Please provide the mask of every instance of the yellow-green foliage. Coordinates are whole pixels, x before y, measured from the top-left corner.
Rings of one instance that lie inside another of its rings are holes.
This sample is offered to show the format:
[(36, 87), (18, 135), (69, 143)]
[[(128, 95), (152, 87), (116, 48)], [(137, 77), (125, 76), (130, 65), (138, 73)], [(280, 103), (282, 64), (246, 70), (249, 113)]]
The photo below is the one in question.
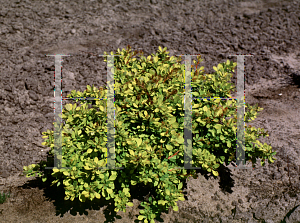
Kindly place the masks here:
[[(142, 203), (145, 209), (140, 211), (139, 220), (154, 222), (154, 218), (171, 206), (176, 211), (178, 210), (177, 201), (185, 199), (181, 189), (187, 176), (187, 170), (175, 168), (184, 166), (184, 101), (185, 65), (180, 63), (181, 58), (168, 57), (166, 50), (159, 48), (158, 54), (146, 57), (133, 58), (138, 52), (131, 52), (130, 48), (117, 52), (114, 63), (115, 81), (115, 106), (116, 110), (115, 135), (115, 141), (116, 167), (125, 167), (121, 170), (98, 169), (106, 165), (107, 119), (107, 100), (98, 100), (92, 109), (88, 109), (85, 101), (81, 107), (69, 104), (65, 106), (62, 118), (67, 121), (63, 131), (62, 156), (62, 165), (72, 168), (63, 170), (54, 169), (52, 174), (56, 179), (53, 184), (62, 182), (65, 186), (65, 199), (73, 200), (77, 197), (83, 202), (87, 199), (93, 200), (102, 196), (107, 199), (114, 198), (116, 209), (126, 211), (126, 205), (132, 206), (130, 199), (130, 185), (135, 185), (140, 183), (149, 184), (154, 187), (157, 194), (156, 198)], [(192, 166), (201, 167), (217, 176), (219, 166), (234, 160), (236, 150), (236, 100), (192, 100), (193, 151)], [(236, 64), (229, 61), (214, 67), (215, 74), (203, 75), (203, 67), (198, 69), (200, 55), (196, 66), (193, 65), (191, 73), (192, 79), (193, 97), (201, 98), (206, 97), (220, 97), (227, 98), (231, 97), (229, 93), (234, 88), (228, 81)], [(273, 163), (272, 157), (276, 154), (269, 145), (262, 145), (256, 138), (260, 136), (269, 136), (262, 130), (246, 126), (245, 137), (245, 151), (246, 159), (252, 161), (253, 165), (258, 157), (262, 159), (262, 166), (266, 158)], [(85, 97), (106, 98), (107, 89), (87, 86), (87, 90), (83, 92), (72, 91), (68, 97)], [(250, 119), (254, 120), (258, 111), (263, 109), (246, 105), (247, 109), (244, 122), (248, 123)], [(42, 176), (41, 172), (45, 165), (24, 167), (24, 173), (30, 176), (36, 173)], [(49, 138), (42, 144), (54, 148), (53, 131), (48, 130), (42, 138)], [(123, 191), (116, 191), (114, 183), (117, 179), (122, 186)], [(195, 170), (188, 170), (195, 177)], [(224, 118), (234, 116), (228, 120)]]

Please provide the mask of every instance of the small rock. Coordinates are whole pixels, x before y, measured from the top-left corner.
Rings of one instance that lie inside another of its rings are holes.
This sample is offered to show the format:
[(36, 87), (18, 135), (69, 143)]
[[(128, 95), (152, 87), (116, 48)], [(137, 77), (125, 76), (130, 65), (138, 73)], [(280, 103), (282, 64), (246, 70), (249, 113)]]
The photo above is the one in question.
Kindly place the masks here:
[(73, 14), (74, 12), (75, 11), (71, 9), (67, 9), (66, 12), (68, 14)]
[(73, 28), (71, 31), (72, 34), (75, 34), (76, 32), (75, 28), (74, 30)]

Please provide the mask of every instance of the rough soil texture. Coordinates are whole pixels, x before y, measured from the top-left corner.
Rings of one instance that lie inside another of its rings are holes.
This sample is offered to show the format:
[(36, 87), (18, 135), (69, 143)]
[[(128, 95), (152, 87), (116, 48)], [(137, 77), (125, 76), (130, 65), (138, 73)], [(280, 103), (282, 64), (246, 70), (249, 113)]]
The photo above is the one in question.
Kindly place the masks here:
[[(258, 222), (277, 223), (286, 222), (293, 223), (300, 222), (300, 196), (299, 192), (300, 152), (299, 112), (300, 92), (299, 84), (300, 68), (300, 1), (268, 0), (255, 1), (221, 0), (200, 1), (196, 0), (168, 0), (86, 1), (78, 0), (66, 1), (1, 0), (0, 17), (0, 68), (1, 72), (0, 93), (0, 192), (11, 192), (11, 197), (4, 203), (0, 205), (0, 222), (133, 222), (141, 208), (140, 203), (149, 192), (146, 188), (141, 187), (132, 194), (134, 206), (128, 207), (128, 211), (115, 213), (112, 203), (103, 199), (99, 201), (82, 204), (63, 200), (64, 192), (62, 188), (51, 187), (37, 178), (28, 178), (20, 176), (23, 167), (46, 159), (49, 149), (42, 145), (42, 131), (53, 130), (54, 114), (54, 57), (46, 57), (45, 54), (71, 54), (72, 56), (63, 58), (62, 69), (62, 94), (64, 98), (73, 90), (85, 91), (87, 85), (103, 86), (106, 82), (106, 64), (102, 57), (92, 56), (89, 52), (96, 55), (125, 48), (129, 44), (133, 50), (143, 50), (146, 56), (157, 52), (158, 46), (167, 47), (170, 55), (187, 54), (201, 54), (206, 73), (214, 73), (213, 66), (230, 59), (236, 62), (236, 57), (229, 57), (230, 54), (253, 54), (245, 59), (245, 85), (246, 103), (253, 105), (257, 104), (264, 109), (250, 125), (259, 128), (263, 128), (269, 132), (269, 137), (260, 139), (261, 143), (269, 143), (277, 153), (275, 162), (262, 167), (259, 159), (255, 169), (246, 170), (230, 169), (226, 165), (219, 177), (214, 177), (207, 173), (199, 171), (199, 177), (188, 181), (185, 188), (187, 200), (178, 202), (179, 212), (170, 211), (161, 215), (155, 222), (178, 222), (182, 223), (203, 222)], [(63, 101), (63, 105), (75, 102)], [(231, 80), (235, 83), (236, 77)]]

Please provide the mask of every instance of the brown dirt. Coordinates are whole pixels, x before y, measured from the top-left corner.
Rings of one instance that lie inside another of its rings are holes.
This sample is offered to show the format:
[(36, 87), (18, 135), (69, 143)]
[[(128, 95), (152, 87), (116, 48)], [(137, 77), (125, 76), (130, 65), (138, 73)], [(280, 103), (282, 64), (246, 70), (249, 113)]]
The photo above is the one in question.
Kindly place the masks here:
[[(44, 55), (59, 53), (73, 55), (63, 59), (62, 69), (64, 98), (74, 89), (84, 91), (87, 85), (103, 86), (106, 82), (104, 57), (93, 57), (83, 51), (101, 54), (124, 48), (129, 44), (134, 50), (141, 49), (148, 55), (157, 52), (158, 46), (167, 47), (170, 55), (181, 54), (201, 54), (206, 73), (214, 73), (212, 67), (228, 59), (236, 62), (236, 57), (229, 57), (228, 54), (251, 54), (255, 56), (245, 58), (245, 81), (246, 103), (253, 105), (257, 104), (264, 109), (250, 125), (269, 131), (269, 137), (260, 139), (261, 143), (269, 143), (277, 153), (275, 162), (262, 168), (259, 163), (254, 170), (229, 169), (226, 165), (218, 178), (199, 170), (198, 179), (192, 179), (185, 184), (186, 200), (178, 202), (179, 212), (170, 211), (161, 215), (155, 222), (261, 222), (274, 223), (289, 222), (293, 223), (300, 222), (300, 209), (299, 178), (300, 166), (299, 151), (300, 49), (300, 1), (271, 0), (252, 1), (230, 0), (198, 1), (194, 0), (162, 1), (151, 0), (144, 3), (135, 0), (121, 1), (90, 0), (60, 1), (3, 0), (0, 12), (0, 66), (1, 70), (0, 97), (0, 192), (11, 192), (11, 197), (4, 203), (0, 205), (0, 222), (133, 222), (141, 207), (140, 202), (149, 195), (149, 188), (142, 187), (136, 188), (136, 193), (132, 194), (134, 206), (128, 207), (128, 211), (115, 213), (113, 205), (104, 199), (83, 204), (78, 201), (71, 202), (63, 200), (64, 194), (63, 188), (51, 187), (37, 178), (28, 178), (20, 176), (23, 167), (46, 159), (49, 149), (41, 145), (43, 141), (41, 133), (48, 129), (53, 130), (54, 112), (53, 114), (54, 60)], [(71, 101), (63, 101), (63, 105)]]

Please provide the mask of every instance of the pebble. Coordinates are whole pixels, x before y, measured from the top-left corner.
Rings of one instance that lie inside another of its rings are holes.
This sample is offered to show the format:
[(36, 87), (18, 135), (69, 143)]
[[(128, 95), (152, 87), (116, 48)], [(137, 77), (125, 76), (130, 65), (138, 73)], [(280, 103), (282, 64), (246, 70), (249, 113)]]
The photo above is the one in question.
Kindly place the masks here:
[(76, 32), (75, 28), (74, 30), (73, 28), (71, 31), (72, 34), (75, 34)]

